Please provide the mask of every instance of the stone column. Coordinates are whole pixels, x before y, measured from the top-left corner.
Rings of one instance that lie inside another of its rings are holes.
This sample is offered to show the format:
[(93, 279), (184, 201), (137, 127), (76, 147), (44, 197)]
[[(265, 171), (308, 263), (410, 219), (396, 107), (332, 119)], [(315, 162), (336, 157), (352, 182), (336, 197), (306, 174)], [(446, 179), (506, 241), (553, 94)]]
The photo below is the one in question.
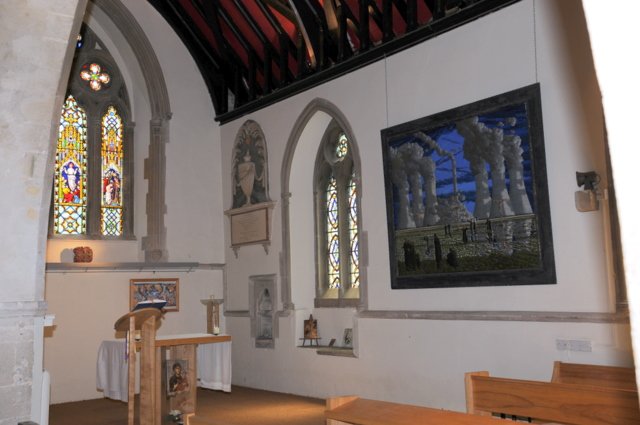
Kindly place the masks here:
[(0, 207), (2, 211), (0, 247), (0, 340), (0, 425), (11, 425), (30, 420), (40, 423), (42, 380), (42, 359), (43, 341), (41, 337), (45, 308), (44, 297), (44, 277), (45, 255), (52, 185), (54, 143), (58, 130), (59, 119), (76, 39), (87, 0), (3, 0), (0, 6), (0, 100), (0, 158), (2, 162), (0, 169)]
[(166, 229), (164, 220), (167, 208), (165, 201), (165, 188), (166, 178), (164, 170), (166, 169), (166, 143), (168, 139), (170, 116), (165, 119), (152, 119), (150, 124), (151, 138), (149, 149), (149, 156), (144, 163), (144, 178), (148, 180), (148, 190), (146, 202), (147, 224), (147, 236), (142, 238), (142, 246), (145, 253), (145, 260), (149, 262), (165, 262), (169, 259), (166, 247)]

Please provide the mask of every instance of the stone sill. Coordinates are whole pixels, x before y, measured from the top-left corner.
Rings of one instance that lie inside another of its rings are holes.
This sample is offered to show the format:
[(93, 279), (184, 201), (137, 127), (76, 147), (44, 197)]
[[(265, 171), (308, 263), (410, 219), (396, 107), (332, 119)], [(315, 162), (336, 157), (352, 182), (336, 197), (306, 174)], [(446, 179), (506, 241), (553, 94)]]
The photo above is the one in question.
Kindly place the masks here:
[(107, 263), (93, 262), (91, 263), (46, 263), (46, 273), (53, 273), (84, 272), (112, 272), (135, 271), (165, 271), (190, 272), (199, 269), (209, 269), (224, 268), (222, 264), (218, 265), (202, 264), (195, 262), (171, 262), (161, 263), (139, 262), (117, 262)]
[(357, 358), (354, 353), (353, 348), (345, 347), (340, 347), (318, 346), (298, 346), (298, 348), (309, 349), (315, 349), (317, 354), (320, 355), (332, 356), (343, 357)]

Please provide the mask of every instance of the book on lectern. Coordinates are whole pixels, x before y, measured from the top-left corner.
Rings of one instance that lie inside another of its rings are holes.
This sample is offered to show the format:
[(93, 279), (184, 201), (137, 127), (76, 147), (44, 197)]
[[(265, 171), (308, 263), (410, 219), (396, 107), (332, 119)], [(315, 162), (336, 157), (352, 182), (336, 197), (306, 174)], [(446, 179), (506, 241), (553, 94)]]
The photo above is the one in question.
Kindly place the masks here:
[(157, 299), (153, 299), (151, 300), (147, 300), (141, 301), (136, 304), (132, 310), (133, 311), (134, 311), (145, 308), (153, 308), (162, 309), (167, 304), (167, 300)]

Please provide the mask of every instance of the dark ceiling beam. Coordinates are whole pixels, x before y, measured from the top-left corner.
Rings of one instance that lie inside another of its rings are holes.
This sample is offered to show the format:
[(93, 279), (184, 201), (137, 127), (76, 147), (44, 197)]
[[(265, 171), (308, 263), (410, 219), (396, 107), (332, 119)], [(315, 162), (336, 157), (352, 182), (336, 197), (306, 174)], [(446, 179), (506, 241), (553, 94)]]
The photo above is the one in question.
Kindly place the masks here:
[(395, 6), (397, 10), (401, 17), (404, 21), (406, 24), (407, 18), (406, 2), (403, 0), (392, 0), (393, 5)]
[(208, 90), (217, 116), (228, 112), (227, 101), (227, 95), (225, 83), (226, 77), (223, 73), (223, 69), (221, 65), (222, 61), (216, 54), (208, 44), (204, 43), (204, 39), (203, 35), (196, 32), (197, 27), (186, 14), (184, 10), (177, 7), (173, 2), (169, 2), (162, 0), (148, 0), (151, 5), (161, 14), (177, 34), (193, 57), (204, 80)]
[(204, 18), (212, 32), (219, 49), (225, 61), (226, 88), (234, 94), (235, 100), (234, 107), (250, 99), (247, 88), (242, 84), (242, 80), (249, 77), (249, 71), (245, 66), (242, 60), (234, 49), (229, 44), (221, 29), (220, 17), (221, 13), (219, 0), (205, 1), (200, 7), (194, 3), (194, 6)]
[(406, 5), (407, 3), (406, 12), (406, 21), (407, 25), (406, 32), (410, 32), (417, 28), (418, 24), (417, 17), (417, 0), (407, 0)]
[(260, 27), (244, 5), (240, 0), (232, 0), (235, 6), (248, 24), (251, 28), (264, 47), (268, 47), (272, 49), (272, 50), (276, 50), (276, 46), (271, 43)]
[(360, 40), (360, 51), (367, 51), (370, 47), (370, 40), (369, 19), (368, 0), (359, 0), (359, 21), (358, 32)]
[[(295, 51), (296, 46), (295, 44), (288, 35), (280, 23), (267, 6), (270, 3), (269, 0), (255, 0), (258, 6), (264, 15), (272, 26), (277, 32), (281, 36), (285, 36), (289, 40), (290, 46), (288, 46), (288, 51)], [(299, 31), (296, 20), (292, 21), (292, 22), (296, 27)]]
[(378, 7), (376, 2), (375, 1), (369, 0), (369, 5), (370, 15), (378, 27), (382, 30), (383, 26), (383, 21), (382, 12)]
[(257, 76), (256, 71), (263, 66), (263, 62), (259, 58), (257, 53), (227, 13), (224, 8), (219, 8), (219, 15), (227, 26), (228, 26), (235, 37), (247, 54), (248, 58), (247, 69), (247, 82), (250, 100), (257, 98)]
[(263, 0), (290, 21), (296, 25), (299, 29), (297, 20), (294, 12), (287, 6), (285, 2), (278, 0)]
[(221, 56), (222, 56), (226, 63), (226, 67), (228, 68), (231, 61), (229, 50), (221, 31), (218, 19), (218, 12), (219, 6), (218, 1), (205, 1), (202, 6), (202, 13), (208, 26), (214, 35), (214, 38), (219, 47)]
[[(337, 56), (336, 60), (340, 62), (354, 53), (349, 42), (347, 33), (349, 26), (355, 27), (353, 14), (346, 3), (334, 0), (325, 0), (323, 4), (323, 9), (329, 37), (337, 44)], [(357, 32), (357, 28), (354, 30)]]
[(254, 52), (253, 48), (226, 12), (224, 8), (220, 8), (218, 12), (220, 17), (221, 17), (223, 22), (227, 25), (233, 34), (236, 39), (247, 53)]
[(223, 124), (241, 117), (251, 112), (273, 104), (308, 89), (344, 75), (384, 58), (409, 48), (417, 44), (440, 35), (498, 10), (520, 1), (521, 0), (482, 0), (460, 10), (456, 13), (422, 26), (410, 33), (374, 47), (368, 51), (350, 58), (331, 67), (312, 74), (301, 80), (296, 81), (281, 89), (273, 92), (270, 96), (266, 96), (241, 106), (217, 117), (216, 120)]
[(236, 7), (257, 37), (262, 45), (264, 58), (263, 61), (264, 93), (267, 94), (272, 91), (272, 61), (274, 60), (279, 64), (280, 52), (278, 47), (274, 46), (262, 30), (254, 18), (249, 12), (241, 1), (237, 0), (233, 0)]
[(298, 21), (305, 42), (307, 46), (307, 51), (311, 64), (311, 68), (317, 71), (328, 65), (327, 57), (334, 56), (337, 51), (337, 45), (332, 42), (329, 36), (324, 12), (316, 0), (289, 0)]
[(424, 0), (425, 4), (430, 10), (434, 19), (439, 19), (445, 16), (445, 6), (446, 0)]
[(296, 46), (283, 28), (279, 21), (275, 17), (264, 0), (256, 0), (256, 3), (261, 11), (275, 31), (277, 32), (280, 46), (279, 62), (280, 74), (280, 85), (281, 87), (285, 85), (294, 78), (293, 74), (289, 68), (289, 52), (296, 52)]
[(338, 6), (336, 12), (338, 24), (338, 42), (338, 54), (337, 58), (338, 62), (341, 62), (353, 55), (353, 50), (349, 42), (348, 35), (348, 28), (347, 15), (349, 11), (347, 4), (343, 3)]
[(197, 26), (186, 13), (184, 9), (176, 7), (174, 3), (161, 0), (148, 0), (163, 16), (171, 18), (170, 24), (175, 25), (182, 30), (178, 34), (183, 34), (189, 37), (189, 42), (200, 50), (215, 67), (217, 71), (222, 68), (220, 59), (210, 45), (204, 42), (204, 34), (199, 34), (196, 32)]
[(383, 36), (382, 43), (392, 40), (395, 36), (393, 29), (393, 7), (392, 0), (383, 0), (383, 8), (382, 12), (383, 18), (383, 24), (382, 28)]

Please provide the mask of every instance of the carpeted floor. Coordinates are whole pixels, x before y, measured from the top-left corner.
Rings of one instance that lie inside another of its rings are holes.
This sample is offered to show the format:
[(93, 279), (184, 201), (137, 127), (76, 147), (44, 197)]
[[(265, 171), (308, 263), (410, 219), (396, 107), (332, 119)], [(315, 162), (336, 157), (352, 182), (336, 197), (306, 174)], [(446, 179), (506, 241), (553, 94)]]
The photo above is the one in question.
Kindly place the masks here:
[[(197, 411), (198, 417), (206, 417), (226, 425), (324, 425), (324, 400), (234, 386), (231, 393), (198, 389)], [(127, 419), (127, 403), (106, 399), (92, 400), (52, 405), (50, 409), (50, 425), (126, 425)]]

